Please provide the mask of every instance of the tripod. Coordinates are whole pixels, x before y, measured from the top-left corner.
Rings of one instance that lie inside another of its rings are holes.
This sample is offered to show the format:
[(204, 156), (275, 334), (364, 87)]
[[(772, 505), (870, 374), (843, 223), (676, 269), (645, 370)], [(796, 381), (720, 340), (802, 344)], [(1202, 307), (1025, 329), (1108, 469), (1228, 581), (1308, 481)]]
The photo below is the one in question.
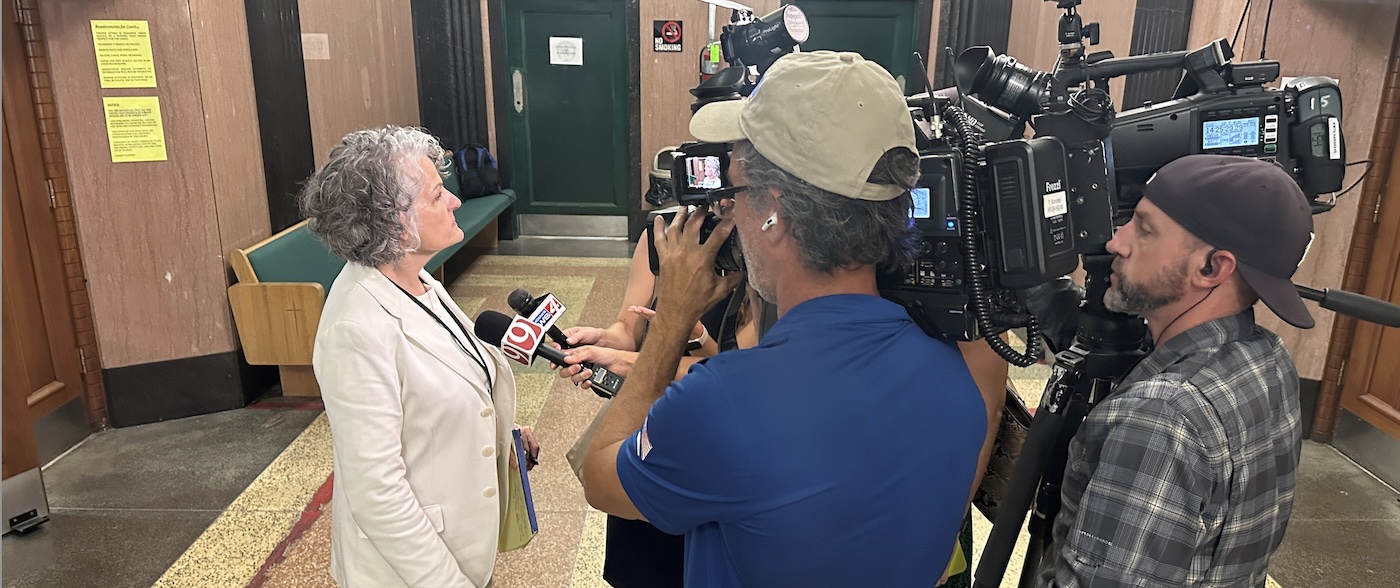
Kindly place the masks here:
[(994, 588), (999, 586), (1028, 509), (1034, 504), (1029, 525), (1029, 543), (1018, 586), (1034, 586), (1038, 565), (1050, 542), (1052, 525), (1060, 507), (1060, 490), (1069, 444), (1083, 419), (1094, 406), (1108, 396), (1119, 382), (1146, 354), (1146, 326), (1142, 319), (1108, 311), (1103, 305), (1103, 296), (1109, 285), (1113, 256), (1104, 251), (1083, 256), (1087, 294), (1079, 313), (1078, 327), (1073, 345), (1057, 354), (1045, 391), (1026, 438), (1021, 455), (1016, 461), (1006, 493), (999, 502), (992, 530), (975, 574), (974, 587)]
[[(1067, 461), (1068, 447), (1086, 414), (1107, 397), (1135, 365), (1146, 355), (1146, 327), (1141, 319), (1108, 311), (1103, 305), (1103, 296), (1108, 288), (1113, 256), (1102, 251), (1084, 255), (1087, 294), (1079, 313), (1076, 335), (1072, 346), (1058, 354), (1040, 404), (1014, 466), (1005, 494), (998, 502), (993, 526), (975, 575), (974, 588), (997, 588), (1001, 582), (1027, 511), (1034, 505), (1028, 527), (1029, 543), (1018, 586), (1022, 588), (1034, 586), (1041, 560), (1051, 544), (1052, 527), (1061, 505), (1061, 484)], [(1318, 302), (1322, 308), (1386, 326), (1400, 327), (1400, 306), (1351, 292), (1296, 286), (1302, 296)]]

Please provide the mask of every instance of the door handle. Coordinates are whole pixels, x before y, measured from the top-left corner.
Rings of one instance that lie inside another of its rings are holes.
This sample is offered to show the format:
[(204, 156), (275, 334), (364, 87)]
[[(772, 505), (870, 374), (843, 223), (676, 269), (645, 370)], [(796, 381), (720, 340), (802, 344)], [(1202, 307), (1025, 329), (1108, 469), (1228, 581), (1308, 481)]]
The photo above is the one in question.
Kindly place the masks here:
[(513, 68), (512, 75), (513, 99), (514, 110), (518, 114), (523, 113), (524, 103), (524, 98), (523, 75), (522, 71), (518, 68)]

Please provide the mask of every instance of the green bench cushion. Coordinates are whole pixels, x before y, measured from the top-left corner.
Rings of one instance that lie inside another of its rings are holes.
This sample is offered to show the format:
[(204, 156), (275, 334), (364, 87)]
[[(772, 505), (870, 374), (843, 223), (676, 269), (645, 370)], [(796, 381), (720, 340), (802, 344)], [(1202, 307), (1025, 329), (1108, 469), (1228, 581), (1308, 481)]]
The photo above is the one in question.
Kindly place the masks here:
[(332, 254), (319, 240), (314, 237), (304, 223), (290, 232), (246, 254), (259, 282), (317, 282), (323, 286), (323, 292), (327, 292), (346, 262)]
[[(248, 253), (249, 261), (260, 282), (316, 282), (321, 284), (327, 294), (345, 262), (332, 254), (323, 244), (312, 235), (304, 224), (296, 229)], [(459, 226), (466, 235), (462, 241), (434, 256), (425, 268), (434, 271), (515, 201), (515, 193), (508, 189), (499, 193), (465, 201), (455, 214)]]

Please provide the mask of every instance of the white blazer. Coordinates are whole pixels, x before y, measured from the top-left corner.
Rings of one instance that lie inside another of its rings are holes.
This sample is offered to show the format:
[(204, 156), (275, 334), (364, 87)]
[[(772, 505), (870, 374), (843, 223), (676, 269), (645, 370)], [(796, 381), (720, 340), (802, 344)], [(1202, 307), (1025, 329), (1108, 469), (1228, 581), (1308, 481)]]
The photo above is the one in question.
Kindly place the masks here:
[(515, 418), (516, 390), (511, 370), (500, 350), (475, 338), (473, 324), (452, 301), (441, 284), (424, 271), (420, 277), (459, 319), (484, 355), (495, 386), (491, 391), (479, 365), (465, 356), (446, 330), (375, 268), (348, 262), (334, 283), (323, 309), (314, 346), (313, 364), (333, 436), (334, 470), (330, 575), (344, 588), (415, 586), (439, 588), (485, 586), (491, 579), (505, 506), (501, 481), (506, 479)]

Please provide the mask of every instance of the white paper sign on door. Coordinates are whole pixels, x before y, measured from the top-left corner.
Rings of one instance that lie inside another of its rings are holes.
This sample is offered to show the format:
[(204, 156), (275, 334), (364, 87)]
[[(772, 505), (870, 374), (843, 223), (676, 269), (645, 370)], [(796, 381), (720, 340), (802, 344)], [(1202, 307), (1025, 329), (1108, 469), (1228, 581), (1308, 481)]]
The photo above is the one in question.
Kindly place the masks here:
[(550, 65), (583, 66), (583, 39), (574, 37), (549, 37), (549, 43)]

